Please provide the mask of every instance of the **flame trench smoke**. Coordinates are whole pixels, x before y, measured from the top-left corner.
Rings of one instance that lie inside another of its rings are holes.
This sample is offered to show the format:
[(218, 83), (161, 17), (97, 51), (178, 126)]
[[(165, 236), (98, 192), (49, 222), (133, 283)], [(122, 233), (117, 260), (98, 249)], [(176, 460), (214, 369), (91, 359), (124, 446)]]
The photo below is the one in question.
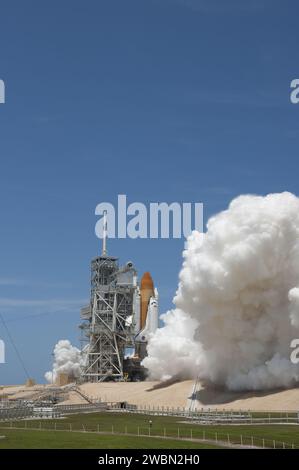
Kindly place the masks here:
[(289, 192), (265, 196), (241, 196), (233, 200), (227, 209), (209, 220), (205, 235), (194, 231), (189, 239), (180, 276), (179, 288), (174, 299), (176, 308), (162, 315), (165, 325), (150, 340), (148, 347), (148, 356), (142, 363), (149, 369), (151, 378), (166, 379), (175, 375), (185, 378), (198, 375), (202, 379), (233, 390), (259, 390), (295, 386), (299, 381), (299, 367), (290, 361), (290, 341), (299, 337), (299, 199)]
[(59, 373), (64, 373), (70, 376), (75, 378), (80, 376), (81, 371), (81, 367), (83, 363), (83, 358), (80, 350), (72, 345), (69, 340), (59, 340), (54, 349), (54, 357), (53, 370), (45, 373), (45, 377), (48, 382), (53, 383), (55, 382), (57, 378)]

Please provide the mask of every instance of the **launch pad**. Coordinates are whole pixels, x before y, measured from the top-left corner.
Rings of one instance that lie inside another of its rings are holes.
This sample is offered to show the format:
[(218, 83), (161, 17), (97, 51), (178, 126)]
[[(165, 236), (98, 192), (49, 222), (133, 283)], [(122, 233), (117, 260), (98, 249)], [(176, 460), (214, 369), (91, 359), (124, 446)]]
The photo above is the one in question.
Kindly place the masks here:
[(106, 223), (104, 219), (103, 247), (102, 254), (91, 261), (91, 289), (89, 305), (81, 309), (82, 351), (86, 358), (82, 376), (83, 382), (101, 382), (109, 380), (119, 381), (128, 380), (145, 380), (145, 370), (141, 365), (141, 361), (146, 355), (146, 345), (150, 334), (155, 332), (158, 327), (158, 292), (154, 288), (153, 282), (149, 273), (145, 273), (139, 285), (136, 270), (132, 262), (127, 262), (125, 266), (119, 266), (118, 257), (108, 256), (106, 247), (107, 241)]

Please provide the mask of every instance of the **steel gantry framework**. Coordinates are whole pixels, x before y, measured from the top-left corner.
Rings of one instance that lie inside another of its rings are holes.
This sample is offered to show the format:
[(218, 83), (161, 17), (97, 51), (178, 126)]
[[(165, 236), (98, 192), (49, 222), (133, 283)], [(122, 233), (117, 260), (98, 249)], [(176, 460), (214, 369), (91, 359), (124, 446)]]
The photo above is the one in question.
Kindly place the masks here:
[(86, 381), (98, 382), (110, 379), (117, 380), (122, 380), (124, 375), (123, 368), (123, 361), (126, 347), (133, 347), (133, 338), (134, 298), (137, 282), (136, 272), (131, 262), (119, 269), (118, 259), (107, 255), (104, 243), (102, 255), (93, 259), (91, 263), (91, 296), (90, 305), (81, 310), (81, 317), (83, 321), (81, 327), (89, 345), (85, 348), (86, 354), (85, 365), (82, 378)]

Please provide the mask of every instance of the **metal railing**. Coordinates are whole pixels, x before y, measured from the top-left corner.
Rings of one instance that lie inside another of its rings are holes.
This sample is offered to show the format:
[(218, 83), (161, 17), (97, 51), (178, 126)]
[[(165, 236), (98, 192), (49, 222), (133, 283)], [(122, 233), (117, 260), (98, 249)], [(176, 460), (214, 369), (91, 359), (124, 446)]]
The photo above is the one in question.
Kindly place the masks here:
[(6, 424), (2, 423), (0, 426), (1, 432), (5, 433), (5, 429), (24, 431), (40, 431), (57, 432), (90, 433), (104, 435), (114, 435), (144, 437), (161, 439), (187, 441), (195, 443), (205, 443), (208, 445), (214, 445), (218, 447), (243, 448), (280, 449), (298, 449), (299, 445), (289, 441), (282, 441), (266, 437), (254, 436), (249, 433), (243, 434), (209, 431), (192, 428), (170, 428), (164, 427), (162, 428), (131, 425), (127, 426), (122, 429), (112, 424), (110, 427), (99, 424), (89, 425), (91, 424), (77, 424), (59, 422), (55, 422), (51, 424), (41, 422), (32, 422), (25, 420), (23, 426), (18, 423), (14, 424), (12, 421)]
[(109, 407), (110, 410), (114, 410), (131, 413), (161, 416), (171, 416), (184, 418), (200, 424), (283, 424), (299, 424), (299, 414), (295, 413), (255, 413), (244, 410), (234, 411), (211, 409), (196, 409), (192, 410), (181, 407), (152, 406), (146, 405), (138, 405), (126, 404), (126, 407), (121, 407), (119, 403), (116, 403)]
[(74, 404), (62, 405), (64, 404), (55, 405), (55, 409), (59, 411), (62, 414), (69, 414), (87, 412), (99, 411), (103, 411), (107, 409), (107, 404), (103, 402), (99, 402), (101, 403), (88, 404), (90, 403), (84, 404)]

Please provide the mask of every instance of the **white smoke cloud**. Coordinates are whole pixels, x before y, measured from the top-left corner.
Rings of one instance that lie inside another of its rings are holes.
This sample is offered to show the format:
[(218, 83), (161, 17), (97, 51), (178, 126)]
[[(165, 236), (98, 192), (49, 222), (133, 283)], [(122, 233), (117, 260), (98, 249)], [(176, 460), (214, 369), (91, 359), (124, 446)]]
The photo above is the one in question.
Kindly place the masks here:
[(299, 368), (290, 361), (290, 341), (299, 337), (299, 199), (292, 194), (286, 192), (265, 196), (241, 196), (233, 200), (228, 209), (209, 219), (205, 235), (194, 231), (189, 239), (180, 276), (179, 287), (174, 301), (177, 308), (164, 314), (165, 327), (161, 328), (149, 341), (148, 356), (143, 363), (149, 370), (152, 378), (163, 379), (176, 374), (192, 377), (199, 374), (200, 378), (233, 390), (249, 389), (266, 389), (292, 386), (299, 382)]
[(200, 354), (200, 345), (193, 340), (194, 332), (198, 324), (198, 322), (182, 311), (177, 309), (160, 316), (166, 325), (162, 328), (158, 329), (151, 338), (147, 346), (148, 356), (144, 359), (143, 364), (150, 369), (152, 376), (163, 380), (167, 380), (174, 376), (178, 375), (182, 378), (188, 378), (191, 373), (196, 375), (196, 371), (198, 366), (198, 358)]
[(55, 345), (54, 352), (54, 357), (53, 370), (45, 373), (46, 380), (50, 383), (54, 383), (57, 378), (59, 373), (65, 373), (75, 378), (79, 377), (81, 372), (81, 368), (83, 364), (82, 354), (80, 350), (72, 345), (69, 340), (61, 340)]

